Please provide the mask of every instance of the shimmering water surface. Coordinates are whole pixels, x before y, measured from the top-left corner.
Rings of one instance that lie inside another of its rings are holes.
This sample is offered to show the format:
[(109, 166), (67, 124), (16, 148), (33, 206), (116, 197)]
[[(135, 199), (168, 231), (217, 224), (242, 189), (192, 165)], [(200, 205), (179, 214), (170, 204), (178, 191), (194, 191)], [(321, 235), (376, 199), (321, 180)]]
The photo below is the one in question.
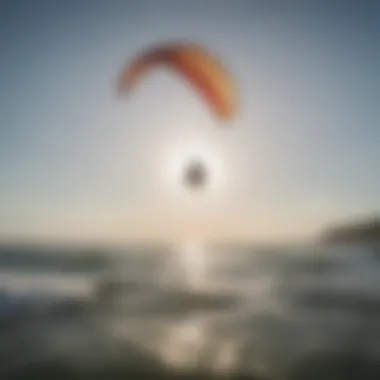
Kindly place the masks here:
[(256, 247), (214, 246), (188, 242), (171, 248), (129, 249), (106, 252), (107, 259), (97, 266), (78, 264), (72, 255), (65, 260), (34, 264), (32, 259), (21, 259), (28, 254), (26, 247), (18, 262), (1, 259), (0, 280), (0, 379), (53, 378), (124, 378), (139, 376), (145, 378), (180, 378), (191, 375), (197, 378), (310, 379), (380, 379), (380, 263), (373, 252), (361, 247), (330, 248), (314, 247)]

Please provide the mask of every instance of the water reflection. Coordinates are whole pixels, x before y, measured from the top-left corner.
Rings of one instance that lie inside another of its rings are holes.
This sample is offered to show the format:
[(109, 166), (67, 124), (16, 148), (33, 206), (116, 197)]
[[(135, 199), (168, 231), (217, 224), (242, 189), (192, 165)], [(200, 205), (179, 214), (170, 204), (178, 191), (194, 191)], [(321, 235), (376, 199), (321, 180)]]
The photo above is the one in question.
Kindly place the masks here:
[[(206, 247), (192, 242), (190, 244), (137, 254), (129, 253), (113, 259), (113, 266), (102, 273), (63, 274), (31, 273), (3, 270), (0, 276), (3, 289), (0, 305), (0, 370), (3, 378), (27, 378), (25, 372), (52, 371), (64, 365), (67, 371), (108, 378), (107, 371), (119, 372), (121, 377), (146, 375), (150, 378), (174, 378), (190, 372), (197, 376), (249, 376), (255, 378), (308, 379), (317, 371), (323, 378), (346, 379), (358, 372), (362, 380), (379, 373), (380, 341), (379, 307), (380, 303), (380, 265), (361, 252), (344, 256), (341, 252), (326, 252), (322, 250), (291, 250)], [(99, 287), (106, 291), (96, 292)]]

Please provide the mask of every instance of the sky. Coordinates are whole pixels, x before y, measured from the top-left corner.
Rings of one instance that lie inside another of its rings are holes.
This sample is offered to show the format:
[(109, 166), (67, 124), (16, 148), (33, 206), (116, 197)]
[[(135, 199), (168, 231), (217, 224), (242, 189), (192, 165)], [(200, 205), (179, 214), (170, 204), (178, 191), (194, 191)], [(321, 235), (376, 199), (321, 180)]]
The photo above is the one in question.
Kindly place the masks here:
[[(0, 4), (1, 45), (0, 79), (0, 237), (28, 238), (173, 240), (191, 237), (219, 240), (305, 239), (315, 235), (323, 228), (336, 221), (376, 213), (380, 207), (380, 179), (378, 168), (380, 160), (380, 80), (379, 69), (380, 5), (375, 1), (306, 1), (302, 2), (264, 1), (153, 1), (79, 0), (56, 1), (2, 0)], [(237, 117), (222, 129), (199, 96), (178, 77), (163, 69), (156, 70), (132, 96), (121, 99), (116, 92), (116, 81), (125, 64), (146, 47), (170, 40), (187, 40), (202, 44), (219, 56), (232, 73), (238, 85), (240, 102)], [(192, 154), (200, 154), (210, 172), (210, 187), (195, 195), (185, 191), (178, 181), (181, 169)]]

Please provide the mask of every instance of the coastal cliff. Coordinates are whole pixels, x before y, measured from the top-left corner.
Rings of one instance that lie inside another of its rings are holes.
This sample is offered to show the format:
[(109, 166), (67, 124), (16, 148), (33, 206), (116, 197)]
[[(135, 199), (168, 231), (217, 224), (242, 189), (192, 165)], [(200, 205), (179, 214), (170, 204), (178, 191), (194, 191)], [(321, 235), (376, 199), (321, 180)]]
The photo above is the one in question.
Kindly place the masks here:
[(380, 244), (380, 217), (376, 217), (367, 220), (357, 221), (336, 226), (326, 229), (322, 234), (322, 241), (328, 243), (367, 243), (371, 244), (373, 243)]

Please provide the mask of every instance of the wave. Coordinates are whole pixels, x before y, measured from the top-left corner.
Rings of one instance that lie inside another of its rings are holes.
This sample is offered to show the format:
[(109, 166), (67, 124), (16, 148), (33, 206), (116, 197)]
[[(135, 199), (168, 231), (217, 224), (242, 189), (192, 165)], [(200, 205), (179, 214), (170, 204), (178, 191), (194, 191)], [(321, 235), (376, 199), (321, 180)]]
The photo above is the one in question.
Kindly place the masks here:
[[(94, 276), (63, 273), (48, 275), (45, 267), (40, 274), (27, 275), (12, 271), (0, 281), (5, 289), (0, 299), (0, 377), (12, 379), (56, 378), (61, 379), (113, 379), (135, 377), (150, 379), (180, 379), (184, 378), (231, 379), (380, 379), (380, 291), (378, 284), (380, 265), (362, 252), (352, 253), (318, 251), (314, 248), (299, 252), (288, 250), (257, 250), (245, 247), (225, 254), (220, 251), (205, 253), (202, 286), (189, 282), (182, 261), (171, 252), (145, 255), (125, 255), (121, 266), (119, 258), (114, 264), (120, 272), (100, 272)], [(109, 291), (100, 296), (95, 289), (109, 283)], [(32, 294), (28, 285), (34, 284)]]

